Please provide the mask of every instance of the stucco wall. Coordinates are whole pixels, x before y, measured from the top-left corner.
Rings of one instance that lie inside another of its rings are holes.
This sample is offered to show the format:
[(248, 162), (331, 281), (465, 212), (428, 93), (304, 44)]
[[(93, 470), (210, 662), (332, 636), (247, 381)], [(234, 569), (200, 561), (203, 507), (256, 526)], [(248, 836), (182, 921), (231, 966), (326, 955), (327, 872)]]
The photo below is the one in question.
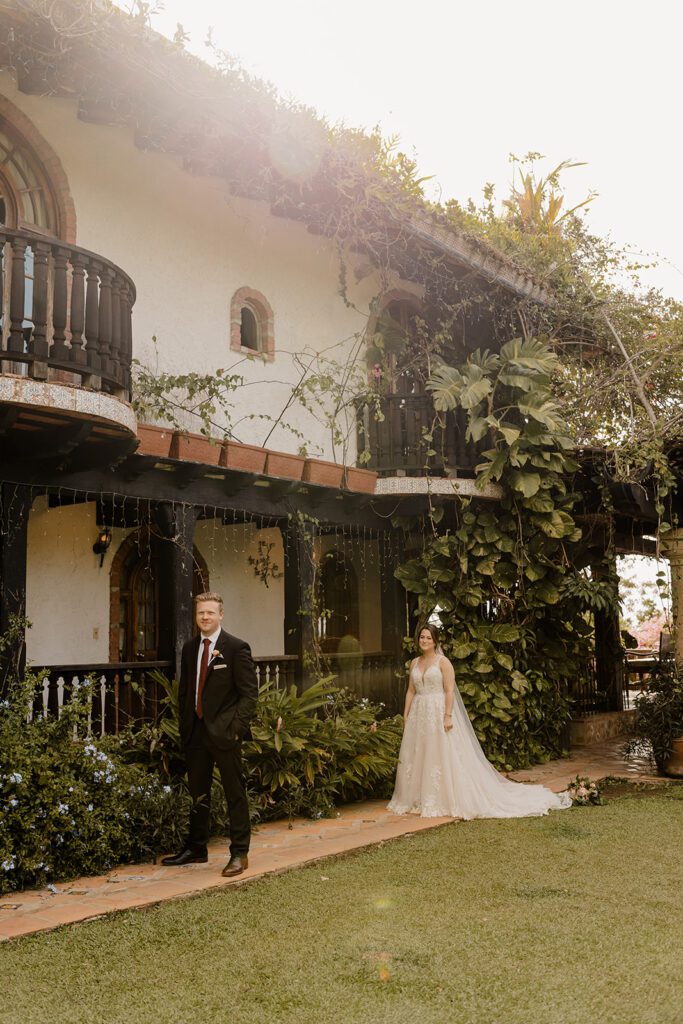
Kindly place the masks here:
[(100, 558), (92, 552), (92, 546), (97, 537), (96, 503), (84, 503), (48, 509), (46, 497), (36, 499), (29, 517), (28, 540), (26, 614), (32, 625), (27, 634), (27, 658), (33, 665), (104, 663), (109, 662), (109, 573), (112, 556), (129, 530), (114, 529), (112, 542), (100, 569)]
[(250, 643), (254, 656), (284, 655), (284, 591), (283, 578), (269, 579), (267, 588), (256, 576), (247, 558), (258, 556), (260, 540), (274, 545), (270, 555), (273, 563), (283, 572), (284, 558), (282, 535), (277, 528), (259, 530), (253, 524), (226, 526), (211, 520), (198, 523), (195, 538), (195, 545), (206, 561), (209, 572), (211, 589), (220, 593), (224, 600), (224, 629)]
[[(249, 416), (277, 415), (299, 374), (292, 355), (308, 349), (329, 353), (343, 363), (365, 325), (368, 305), (379, 286), (371, 274), (356, 286), (350, 274), (351, 297), (358, 309), (348, 307), (339, 295), (339, 263), (331, 241), (309, 233), (303, 225), (271, 215), (267, 204), (231, 197), (223, 180), (188, 175), (174, 157), (136, 149), (130, 130), (83, 123), (77, 119), (74, 101), (65, 98), (28, 96), (18, 92), (9, 73), (1, 73), (0, 91), (30, 119), (62, 160), (76, 208), (78, 243), (118, 263), (137, 283), (137, 300), (134, 311), (134, 355), (146, 364), (174, 372), (210, 372), (235, 365), (247, 383), (235, 397), (235, 435), (239, 440), (263, 443), (271, 424)], [(229, 348), (231, 295), (242, 286), (254, 287), (269, 300), (275, 315), (275, 359), (273, 363), (244, 359)], [(329, 431), (301, 409), (291, 409), (285, 419), (304, 434), (306, 442), (331, 457)], [(270, 447), (296, 452), (302, 441), (278, 425), (268, 443)], [(352, 431), (347, 462), (355, 459), (355, 440)]]

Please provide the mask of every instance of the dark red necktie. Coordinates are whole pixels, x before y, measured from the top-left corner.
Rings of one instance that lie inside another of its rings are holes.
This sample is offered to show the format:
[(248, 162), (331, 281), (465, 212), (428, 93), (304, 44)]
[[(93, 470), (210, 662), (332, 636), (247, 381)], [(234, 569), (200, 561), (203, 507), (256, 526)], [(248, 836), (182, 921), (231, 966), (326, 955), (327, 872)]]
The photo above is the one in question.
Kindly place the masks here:
[(203, 718), (202, 695), (205, 681), (208, 669), (209, 659), (209, 650), (211, 642), (210, 638), (203, 638), (204, 648), (201, 661), (198, 683), (196, 705), (196, 713), (198, 717)]

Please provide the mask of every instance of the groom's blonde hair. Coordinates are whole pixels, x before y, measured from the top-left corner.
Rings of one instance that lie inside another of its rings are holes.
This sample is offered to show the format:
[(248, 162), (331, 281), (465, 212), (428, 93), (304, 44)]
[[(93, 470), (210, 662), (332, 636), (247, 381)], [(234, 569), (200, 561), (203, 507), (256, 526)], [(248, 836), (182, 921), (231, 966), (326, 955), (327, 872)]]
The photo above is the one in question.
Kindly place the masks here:
[(214, 602), (216, 603), (222, 608), (224, 603), (221, 595), (216, 592), (205, 592), (197, 595), (194, 599), (195, 608), (198, 603)]

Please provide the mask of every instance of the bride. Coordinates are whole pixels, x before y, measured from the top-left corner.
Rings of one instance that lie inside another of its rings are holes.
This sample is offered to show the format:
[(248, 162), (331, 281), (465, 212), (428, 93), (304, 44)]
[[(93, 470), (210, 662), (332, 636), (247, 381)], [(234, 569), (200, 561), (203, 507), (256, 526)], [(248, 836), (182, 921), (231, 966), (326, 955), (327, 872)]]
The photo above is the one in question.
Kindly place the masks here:
[(418, 642), (421, 655), (412, 662), (404, 711), (404, 733), (401, 745), (395, 787), (388, 809), (397, 814), (417, 813), (422, 817), (493, 818), (519, 817), (545, 814), (552, 809), (563, 809), (572, 806), (568, 793), (556, 794), (541, 786), (515, 783), (498, 773), (485, 757), (456, 686), (453, 667), (440, 650), (438, 629), (429, 623), (420, 632)]

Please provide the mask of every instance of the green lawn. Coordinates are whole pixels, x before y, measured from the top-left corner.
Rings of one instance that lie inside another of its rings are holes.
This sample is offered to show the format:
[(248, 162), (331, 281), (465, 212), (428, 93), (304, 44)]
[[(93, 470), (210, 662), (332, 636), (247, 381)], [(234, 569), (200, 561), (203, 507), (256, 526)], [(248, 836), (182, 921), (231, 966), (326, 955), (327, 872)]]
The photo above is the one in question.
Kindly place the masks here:
[(681, 849), (683, 837), (683, 785), (646, 796), (625, 796), (598, 808), (576, 809), (541, 819), (458, 823), (278, 877), (144, 911), (131, 912), (0, 946), (0, 1021), (4, 1024), (196, 1024), (380, 1024), (680, 1024), (683, 1020), (683, 934), (681, 928)]

